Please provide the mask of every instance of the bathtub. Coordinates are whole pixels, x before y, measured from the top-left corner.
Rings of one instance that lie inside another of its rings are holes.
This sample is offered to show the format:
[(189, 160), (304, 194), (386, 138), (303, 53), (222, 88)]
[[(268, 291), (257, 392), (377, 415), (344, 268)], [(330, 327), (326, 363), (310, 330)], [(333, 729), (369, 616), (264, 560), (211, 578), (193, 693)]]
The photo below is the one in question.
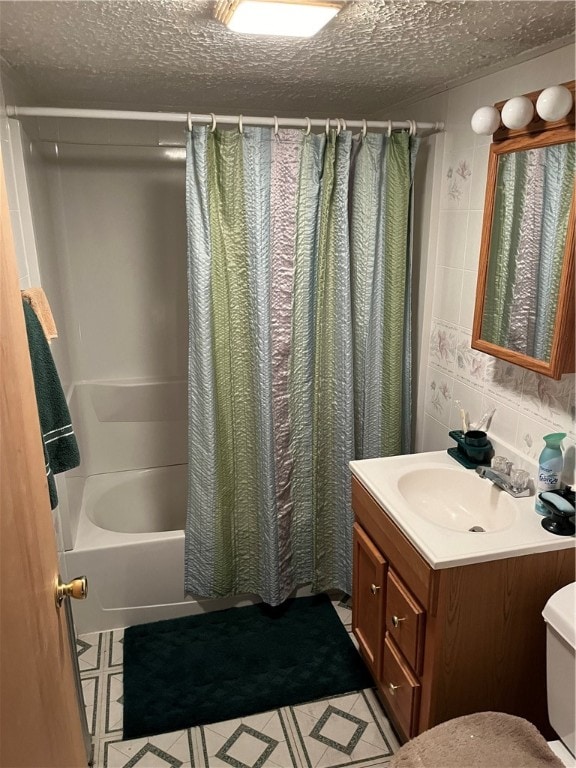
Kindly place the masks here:
[(187, 464), (114, 472), (88, 476), (83, 484), (79, 521), (74, 549), (63, 554), (68, 578), (86, 575), (88, 580), (88, 597), (82, 601), (72, 601), (76, 631), (80, 634), (106, 631), (132, 625), (255, 603), (260, 599), (255, 596), (237, 597), (226, 599), (198, 600), (184, 596), (184, 533), (187, 487)]

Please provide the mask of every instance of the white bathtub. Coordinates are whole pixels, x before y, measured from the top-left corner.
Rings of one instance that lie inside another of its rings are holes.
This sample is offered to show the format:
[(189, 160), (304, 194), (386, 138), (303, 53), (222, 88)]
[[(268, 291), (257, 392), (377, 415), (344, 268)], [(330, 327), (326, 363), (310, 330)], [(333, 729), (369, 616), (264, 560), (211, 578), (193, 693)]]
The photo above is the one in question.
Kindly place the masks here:
[(117, 628), (257, 602), (259, 598), (253, 597), (198, 601), (184, 596), (184, 531), (187, 485), (187, 464), (146, 469), (131, 470), (89, 476), (84, 483), (78, 528), (74, 549), (64, 554), (68, 578), (84, 575), (88, 577), (88, 598), (83, 601), (73, 601), (76, 629), (79, 634), (105, 631)]

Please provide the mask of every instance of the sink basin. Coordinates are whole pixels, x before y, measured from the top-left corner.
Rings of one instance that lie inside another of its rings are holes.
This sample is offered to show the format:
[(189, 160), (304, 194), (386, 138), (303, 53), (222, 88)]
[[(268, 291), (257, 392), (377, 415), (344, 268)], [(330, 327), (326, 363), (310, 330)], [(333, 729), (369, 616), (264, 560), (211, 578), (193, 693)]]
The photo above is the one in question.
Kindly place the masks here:
[(514, 499), (486, 479), (480, 478), (476, 473), (464, 472), (460, 469), (447, 467), (427, 468), (422, 467), (407, 471), (399, 477), (397, 487), (401, 495), (410, 505), (413, 513), (439, 526), (455, 531), (470, 532), (490, 532), (503, 530), (513, 525), (517, 517), (517, 509), (514, 505)]
[[(355, 479), (372, 496), (378, 506), (370, 514), (377, 514), (378, 507), (396, 525), (429, 565), (435, 570), (531, 554), (574, 548), (576, 536), (555, 536), (541, 526), (542, 517), (534, 512), (534, 497), (514, 498), (474, 472), (463, 467), (444, 451), (432, 452), (357, 460), (349, 463)], [(473, 528), (486, 532), (470, 532)]]

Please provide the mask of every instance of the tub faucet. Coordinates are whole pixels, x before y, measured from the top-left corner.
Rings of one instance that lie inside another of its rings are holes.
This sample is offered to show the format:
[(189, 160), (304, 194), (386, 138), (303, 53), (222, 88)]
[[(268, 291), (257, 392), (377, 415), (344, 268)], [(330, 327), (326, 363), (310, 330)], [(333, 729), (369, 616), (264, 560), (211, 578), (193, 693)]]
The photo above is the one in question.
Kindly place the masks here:
[(512, 483), (509, 475), (487, 466), (477, 466), (476, 471), (480, 477), (488, 479), (494, 484), (515, 498), (527, 497), (531, 495), (531, 491), (529, 485), (521, 489), (515, 488)]

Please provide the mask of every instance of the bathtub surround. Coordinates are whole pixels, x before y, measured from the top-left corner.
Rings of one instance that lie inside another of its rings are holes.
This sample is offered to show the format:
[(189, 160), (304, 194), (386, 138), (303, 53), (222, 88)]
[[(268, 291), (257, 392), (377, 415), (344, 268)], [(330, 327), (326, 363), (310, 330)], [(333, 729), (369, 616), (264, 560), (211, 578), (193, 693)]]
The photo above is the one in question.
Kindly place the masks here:
[(277, 609), (263, 604), (126, 628), (124, 635), (124, 665), (123, 738), (131, 739), (254, 714), (362, 689), (371, 685), (371, 678), (327, 595), (290, 599)]
[(186, 538), (186, 592), (192, 596), (217, 597), (253, 592), (273, 606), (283, 602), (298, 585), (312, 582), (314, 592), (335, 588), (351, 592), (351, 513), (349, 459), (410, 451), (411, 310), (410, 305), (410, 209), (412, 176), (419, 140), (405, 132), (352, 138), (350, 131), (306, 135), (303, 131), (245, 127), (242, 132), (193, 127), (187, 141), (187, 198), (190, 323), (189, 344), (189, 492)]

